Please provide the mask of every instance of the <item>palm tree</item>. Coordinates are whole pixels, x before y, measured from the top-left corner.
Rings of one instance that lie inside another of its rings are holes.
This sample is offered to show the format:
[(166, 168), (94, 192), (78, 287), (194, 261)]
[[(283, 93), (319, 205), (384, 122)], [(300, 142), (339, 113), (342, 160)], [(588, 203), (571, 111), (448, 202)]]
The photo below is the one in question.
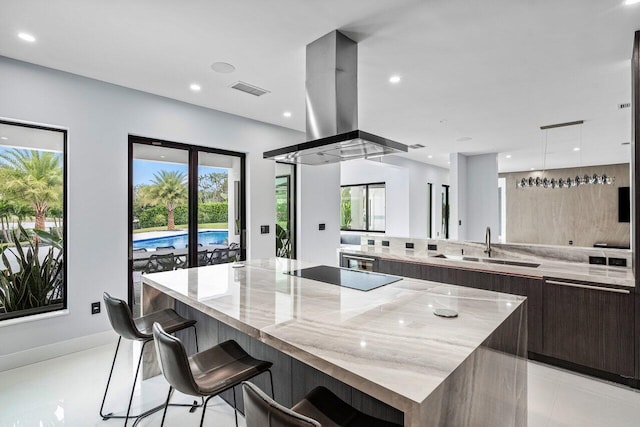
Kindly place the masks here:
[(175, 230), (174, 212), (177, 207), (187, 201), (188, 196), (188, 192), (186, 184), (186, 173), (178, 171), (168, 171), (162, 170), (155, 173), (150, 185), (141, 188), (139, 194), (142, 203), (153, 206), (158, 205), (164, 205), (167, 210), (167, 230)]
[(51, 205), (60, 203), (63, 195), (63, 177), (59, 157), (56, 153), (33, 150), (14, 149), (0, 154), (0, 158), (5, 161), (0, 167), (0, 172), (3, 176), (0, 191), (4, 197), (18, 201), (24, 201), (30, 204), (34, 210), (36, 230), (44, 230), (46, 215)]

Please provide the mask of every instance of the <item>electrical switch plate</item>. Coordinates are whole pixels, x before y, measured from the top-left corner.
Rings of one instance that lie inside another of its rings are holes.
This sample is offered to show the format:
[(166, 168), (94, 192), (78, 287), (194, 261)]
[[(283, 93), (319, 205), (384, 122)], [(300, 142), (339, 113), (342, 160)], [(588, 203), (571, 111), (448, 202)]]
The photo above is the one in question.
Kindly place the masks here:
[(101, 310), (100, 302), (95, 302), (91, 303), (91, 314), (93, 315), (98, 314), (102, 311)]

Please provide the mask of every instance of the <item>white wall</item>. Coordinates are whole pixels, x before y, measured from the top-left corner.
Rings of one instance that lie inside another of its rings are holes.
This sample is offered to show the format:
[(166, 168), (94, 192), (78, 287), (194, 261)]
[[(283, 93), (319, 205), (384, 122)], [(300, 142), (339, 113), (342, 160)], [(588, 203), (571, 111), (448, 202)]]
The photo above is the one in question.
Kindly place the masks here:
[(450, 191), (451, 201), (451, 215), (450, 219), (451, 229), (450, 238), (459, 240), (484, 241), (486, 226), (492, 227), (492, 241), (497, 241), (499, 233), (498, 210), (498, 180), (497, 157), (496, 153), (468, 156), (453, 152), (450, 156), (451, 172), (451, 187)]
[[(299, 237), (297, 241), (297, 259), (322, 264), (335, 266), (339, 265), (337, 251), (340, 245), (340, 163), (316, 166), (298, 165), (298, 172), (297, 193), (298, 197), (297, 220), (297, 231)], [(325, 223), (325, 230), (319, 230), (319, 224)]]
[(407, 169), (409, 173), (409, 219), (410, 229), (409, 236), (416, 238), (427, 238), (427, 200), (428, 196), (427, 187), (427, 183), (433, 183), (432, 202), (432, 238), (442, 238), (440, 234), (442, 221), (441, 202), (441, 190), (443, 184), (449, 184), (449, 171), (446, 169), (401, 157), (395, 156), (388, 156), (381, 159), (384, 163), (396, 165)]
[(467, 156), (457, 153), (450, 153), (450, 209), (449, 232), (449, 238), (455, 240), (466, 240), (467, 215)]
[(386, 235), (400, 237), (427, 238), (427, 183), (433, 183), (432, 206), (432, 238), (438, 238), (441, 227), (441, 203), (440, 194), (442, 184), (448, 184), (449, 175), (448, 170), (394, 155), (374, 160), (356, 160), (341, 163), (341, 185), (349, 185), (376, 182), (386, 182)]
[[(106, 314), (90, 316), (90, 302), (101, 300), (102, 292), (106, 291), (118, 296), (127, 296), (127, 157), (128, 135), (132, 134), (247, 153), (248, 225), (247, 235), (250, 258), (273, 256), (274, 234), (259, 235), (260, 224), (273, 224), (275, 208), (274, 191), (274, 162), (261, 159), (263, 151), (303, 141), (305, 134), (283, 128), (70, 74), (0, 57), (0, 117), (68, 128), (68, 305), (68, 315), (37, 321), (1, 326), (0, 371), (28, 359), (25, 355), (31, 349), (67, 340), (75, 340), (109, 330)], [(39, 357), (55, 356), (45, 349), (39, 352)]]
[(496, 152), (487, 154), (467, 156), (467, 223), (468, 227), (466, 231), (467, 240), (476, 241), (484, 241), (486, 227), (489, 226), (492, 231), (492, 241), (498, 241), (499, 231), (498, 210), (499, 212), (498, 199), (498, 165)]

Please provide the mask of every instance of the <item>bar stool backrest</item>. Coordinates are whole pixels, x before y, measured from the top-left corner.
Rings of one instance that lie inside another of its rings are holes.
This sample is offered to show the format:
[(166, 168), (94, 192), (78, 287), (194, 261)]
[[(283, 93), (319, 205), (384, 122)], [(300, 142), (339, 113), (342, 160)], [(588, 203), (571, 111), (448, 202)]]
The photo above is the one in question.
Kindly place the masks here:
[(177, 338), (165, 332), (158, 322), (153, 324), (153, 335), (157, 354), (162, 372), (168, 383), (174, 388), (183, 393), (190, 395), (197, 396), (201, 395), (193, 377), (188, 358), (184, 347), (181, 341)]
[(310, 418), (295, 412), (281, 405), (267, 395), (254, 384), (247, 382), (242, 382), (245, 409), (246, 427), (321, 427), (320, 423)]
[(137, 340), (146, 339), (140, 333), (135, 325), (131, 311), (128, 305), (123, 300), (113, 297), (106, 292), (104, 292), (103, 297), (109, 320), (113, 328), (121, 337), (132, 340)]

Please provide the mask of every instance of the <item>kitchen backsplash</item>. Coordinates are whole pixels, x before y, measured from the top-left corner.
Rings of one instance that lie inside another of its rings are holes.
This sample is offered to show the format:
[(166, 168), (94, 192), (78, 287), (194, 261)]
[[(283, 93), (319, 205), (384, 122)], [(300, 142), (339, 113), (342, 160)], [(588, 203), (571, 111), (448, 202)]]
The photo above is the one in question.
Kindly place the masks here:
[[(536, 245), (491, 243), (492, 250), (491, 257), (528, 260), (538, 260), (543, 259), (551, 261), (557, 261), (583, 263), (589, 263), (589, 257), (619, 258), (625, 259), (627, 268), (631, 268), (631, 250), (617, 249)], [(484, 243), (476, 242), (465, 242), (448, 240), (426, 239), (418, 239), (372, 235), (360, 235), (361, 246), (370, 246), (371, 241), (377, 247), (387, 247), (391, 250), (412, 250), (416, 253), (426, 252), (430, 255), (440, 254), (455, 255), (464, 255), (486, 257)], [(414, 249), (407, 249), (406, 243), (413, 243)], [(436, 246), (436, 250), (429, 250), (428, 247), (432, 248)]]

